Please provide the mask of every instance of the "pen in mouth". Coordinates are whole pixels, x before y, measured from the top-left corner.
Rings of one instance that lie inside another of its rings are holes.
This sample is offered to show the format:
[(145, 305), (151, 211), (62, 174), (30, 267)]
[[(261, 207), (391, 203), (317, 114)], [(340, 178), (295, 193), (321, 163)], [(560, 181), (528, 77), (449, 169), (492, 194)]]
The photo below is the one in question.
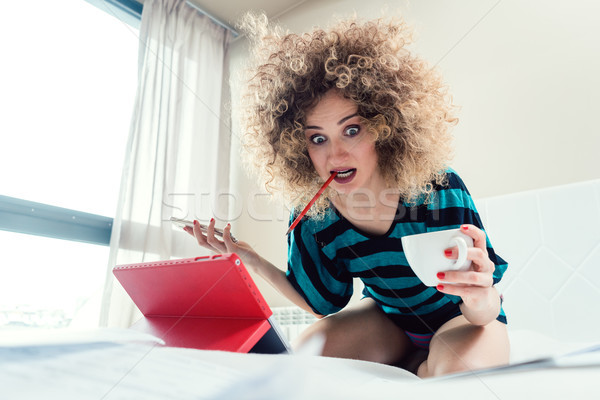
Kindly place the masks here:
[(286, 234), (287, 236), (291, 232), (308, 211), (314, 203), (321, 195), (333, 180), (338, 174), (338, 171), (332, 171), (330, 176), (325, 183), (324, 183), (316, 194), (306, 206), (290, 226)]

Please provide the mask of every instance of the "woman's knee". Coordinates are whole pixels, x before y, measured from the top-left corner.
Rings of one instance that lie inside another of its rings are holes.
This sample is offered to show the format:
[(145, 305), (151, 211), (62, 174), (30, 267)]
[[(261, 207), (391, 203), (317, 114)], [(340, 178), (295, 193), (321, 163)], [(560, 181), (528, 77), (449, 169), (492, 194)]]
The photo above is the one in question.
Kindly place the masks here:
[(323, 355), (333, 357), (358, 359), (389, 364), (397, 362), (405, 353), (409, 345), (407, 336), (375, 307), (370, 307), (368, 301), (358, 306), (324, 318), (317, 321), (305, 330), (294, 343), (295, 348), (301, 346), (315, 336), (324, 338)]
[(476, 326), (468, 324), (459, 324), (436, 334), (432, 340), (428, 359), (419, 369), (419, 377), (437, 376), (467, 371), (472, 371), (505, 364), (509, 362), (509, 344), (505, 326), (497, 321), (485, 326)]
[(293, 347), (297, 349), (310, 340), (316, 337), (319, 337), (324, 339), (331, 338), (336, 336), (336, 330), (339, 330), (339, 324), (333, 316), (329, 316), (318, 320), (313, 323), (301, 332), (298, 336), (293, 343)]
[(422, 363), (418, 371), (418, 376), (422, 378), (429, 377), (440, 376), (457, 373), (468, 371), (473, 371), (481, 369), (487, 366), (482, 360), (477, 357), (467, 357), (456, 354), (444, 358), (440, 358), (433, 360), (427, 360)]

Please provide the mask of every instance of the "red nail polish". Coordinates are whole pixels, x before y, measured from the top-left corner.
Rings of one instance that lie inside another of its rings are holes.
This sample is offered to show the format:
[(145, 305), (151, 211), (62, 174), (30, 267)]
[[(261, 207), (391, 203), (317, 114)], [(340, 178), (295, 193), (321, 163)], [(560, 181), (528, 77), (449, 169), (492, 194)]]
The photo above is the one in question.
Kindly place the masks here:
[(194, 225), (197, 225), (198, 223), (197, 219), (196, 221), (195, 219), (193, 222)]
[(436, 286), (437, 290), (441, 290), (440, 291), (444, 289), (444, 285), (439, 284), (439, 285)]
[(445, 274), (444, 272), (441, 272), (437, 273), (437, 278), (439, 279), (443, 279), (445, 278)]
[(467, 225), (463, 225), (461, 228), (464, 230), (468, 230), (469, 229)]
[(445, 255), (446, 256), (450, 256), (452, 255), (452, 251), (451, 249), (447, 249), (444, 251)]

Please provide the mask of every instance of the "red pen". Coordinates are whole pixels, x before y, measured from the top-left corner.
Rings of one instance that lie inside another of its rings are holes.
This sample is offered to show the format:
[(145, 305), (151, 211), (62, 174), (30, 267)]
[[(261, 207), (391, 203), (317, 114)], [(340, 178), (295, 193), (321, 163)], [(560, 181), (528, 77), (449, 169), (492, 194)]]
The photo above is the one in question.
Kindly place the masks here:
[(287, 236), (291, 232), (314, 203), (321, 195), (336, 176), (338, 171), (334, 171), (328, 179), (322, 186), (316, 194), (293, 222), (286, 233)]

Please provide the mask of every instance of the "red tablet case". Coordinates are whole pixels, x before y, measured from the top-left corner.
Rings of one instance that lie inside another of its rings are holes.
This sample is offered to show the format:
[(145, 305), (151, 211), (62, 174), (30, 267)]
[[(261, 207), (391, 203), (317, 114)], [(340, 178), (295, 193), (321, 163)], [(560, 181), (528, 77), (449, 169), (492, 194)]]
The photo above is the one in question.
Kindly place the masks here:
[(152, 334), (164, 340), (167, 346), (239, 352), (248, 352), (271, 327), (268, 320), (272, 312), (239, 258), (235, 253), (186, 259), (141, 263), (116, 266), (112, 271), (144, 316), (131, 327)]

